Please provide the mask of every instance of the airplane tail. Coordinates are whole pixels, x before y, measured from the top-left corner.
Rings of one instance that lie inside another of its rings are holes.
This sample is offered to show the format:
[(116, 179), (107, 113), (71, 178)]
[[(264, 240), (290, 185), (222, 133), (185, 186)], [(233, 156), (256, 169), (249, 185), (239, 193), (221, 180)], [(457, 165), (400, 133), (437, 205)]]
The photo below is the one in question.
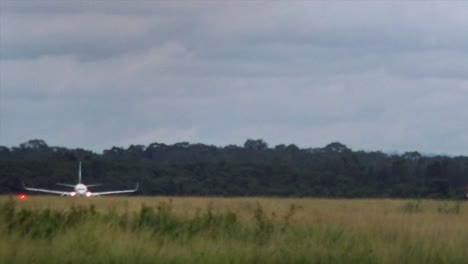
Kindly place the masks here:
[(81, 159), (79, 162), (78, 180), (78, 183), (81, 184), (82, 182), (82, 175), (81, 170), (82, 172), (81, 167)]

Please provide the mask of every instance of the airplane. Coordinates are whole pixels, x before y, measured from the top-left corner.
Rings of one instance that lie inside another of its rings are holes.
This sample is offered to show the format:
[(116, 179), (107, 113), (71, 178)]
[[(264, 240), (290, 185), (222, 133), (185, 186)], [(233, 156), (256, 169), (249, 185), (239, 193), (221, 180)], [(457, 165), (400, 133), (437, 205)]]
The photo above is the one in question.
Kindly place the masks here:
[(78, 184), (74, 185), (70, 184), (57, 183), (57, 185), (65, 186), (74, 188), (74, 191), (63, 191), (43, 189), (26, 187), (23, 181), (23, 189), (30, 191), (42, 192), (47, 193), (58, 194), (62, 196), (72, 196), (70, 197), (80, 196), (91, 197), (104, 195), (115, 194), (130, 193), (138, 191), (139, 184), (137, 182), (135, 189), (125, 190), (110, 191), (98, 192), (91, 192), (88, 187), (98, 186), (101, 184), (87, 185), (83, 184), (82, 181), (81, 165), (81, 161), (79, 161), (78, 180)]

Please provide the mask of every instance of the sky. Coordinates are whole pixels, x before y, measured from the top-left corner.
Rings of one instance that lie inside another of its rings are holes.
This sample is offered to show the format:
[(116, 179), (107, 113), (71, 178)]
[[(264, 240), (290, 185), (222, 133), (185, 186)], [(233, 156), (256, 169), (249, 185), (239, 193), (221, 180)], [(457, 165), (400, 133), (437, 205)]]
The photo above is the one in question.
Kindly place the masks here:
[(0, 1), (0, 145), (11, 147), (32, 139), (43, 139), (51, 146), (78, 147), (100, 152), (113, 146), (126, 147), (132, 144), (191, 142), (223, 146), (231, 144), (241, 145), (248, 139), (262, 139), (272, 146), (279, 144), (295, 144), (301, 148), (322, 147), (336, 140), (355, 150), (408, 151), (468, 156), (468, 3), (464, 1), (175, 1)]

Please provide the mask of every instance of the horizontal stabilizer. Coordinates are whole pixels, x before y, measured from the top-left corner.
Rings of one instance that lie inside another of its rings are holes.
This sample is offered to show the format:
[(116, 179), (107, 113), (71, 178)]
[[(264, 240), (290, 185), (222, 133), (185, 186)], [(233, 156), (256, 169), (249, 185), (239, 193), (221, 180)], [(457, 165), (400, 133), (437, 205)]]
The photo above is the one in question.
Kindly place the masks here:
[(89, 185), (85, 185), (88, 187), (94, 187), (104, 185), (102, 184), (93, 184)]
[(56, 185), (65, 186), (74, 188), (75, 186), (76, 185), (68, 184), (60, 183), (56, 183)]

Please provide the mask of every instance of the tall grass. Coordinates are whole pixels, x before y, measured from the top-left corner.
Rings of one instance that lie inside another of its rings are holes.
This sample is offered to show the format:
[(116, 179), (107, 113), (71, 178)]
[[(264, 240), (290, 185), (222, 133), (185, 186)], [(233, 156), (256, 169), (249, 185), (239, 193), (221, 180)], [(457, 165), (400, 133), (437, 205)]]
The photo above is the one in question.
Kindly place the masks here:
[(6, 197), (0, 197), (0, 263), (322, 263), (468, 263), (468, 237), (466, 204), (444, 201), (358, 200), (294, 199), (259, 198), (127, 198), (73, 199), (37, 196), (25, 201), (19, 201)]

